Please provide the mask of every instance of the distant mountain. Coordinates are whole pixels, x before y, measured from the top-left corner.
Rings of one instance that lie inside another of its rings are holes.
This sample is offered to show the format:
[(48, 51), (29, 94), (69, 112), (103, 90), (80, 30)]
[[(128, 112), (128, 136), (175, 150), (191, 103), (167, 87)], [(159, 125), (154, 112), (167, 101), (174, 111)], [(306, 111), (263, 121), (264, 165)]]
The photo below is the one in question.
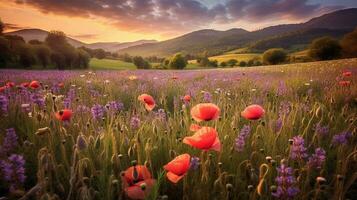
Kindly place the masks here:
[[(283, 44), (285, 48), (291, 48), (297, 45), (309, 43), (312, 39), (326, 35), (330, 35), (334, 37), (340, 37), (346, 33), (352, 31), (357, 25), (357, 8), (351, 8), (337, 11), (314, 18), (304, 23), (298, 24), (287, 24), (268, 27), (260, 30), (250, 32), (242, 29), (233, 29), (225, 31), (207, 30), (203, 30), (192, 32), (176, 38), (152, 44), (146, 44), (134, 46), (119, 50), (119, 53), (127, 53), (131, 55), (136, 55), (149, 56), (153, 55), (162, 56), (168, 56), (178, 52), (196, 54), (208, 50), (211, 55), (216, 55), (232, 49), (251, 46), (262, 51), (272, 47), (279, 47), (274, 45), (279, 44), (279, 45)], [(269, 39), (271, 43), (268, 44)]]
[[(92, 43), (88, 44), (75, 39), (71, 38), (67, 36), (67, 41), (72, 45), (75, 47), (79, 47), (84, 46), (88, 48), (95, 49), (96, 49), (100, 48), (105, 50), (106, 51), (115, 52), (121, 49), (126, 48), (133, 46), (138, 45), (149, 43), (154, 43), (158, 41), (154, 40), (142, 40), (131, 42), (126, 42), (122, 43), (116, 42), (104, 42)], [(5, 35), (17, 35), (23, 37), (26, 42), (30, 41), (35, 39), (40, 41), (44, 41), (48, 34), (48, 31), (43, 30), (39, 29), (23, 29), (21, 30), (5, 33)]]

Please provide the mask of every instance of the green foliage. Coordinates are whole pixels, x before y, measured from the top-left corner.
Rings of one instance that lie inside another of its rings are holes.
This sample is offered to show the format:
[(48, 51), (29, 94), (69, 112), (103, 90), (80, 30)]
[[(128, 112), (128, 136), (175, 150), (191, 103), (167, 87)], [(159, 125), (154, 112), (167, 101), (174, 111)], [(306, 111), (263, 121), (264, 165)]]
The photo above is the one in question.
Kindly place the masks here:
[(269, 64), (273, 65), (282, 63), (286, 61), (287, 57), (287, 56), (286, 52), (282, 49), (276, 48), (272, 48), (274, 49), (270, 49), (264, 52), (263, 57), (263, 61), (265, 64)]
[(94, 53), (94, 57), (98, 59), (104, 59), (106, 55), (106, 52), (102, 49), (95, 49), (93, 53)]
[(45, 68), (49, 65), (50, 62), (51, 52), (50, 48), (46, 45), (42, 44), (38, 45), (36, 45), (33, 47), (35, 56), (36, 56), (37, 59), (44, 69)]
[(227, 63), (225, 62), (221, 62), (220, 65), (222, 67), (226, 67), (227, 65)]
[(231, 67), (233, 67), (239, 62), (235, 59), (231, 59), (227, 61), (227, 65)]
[(10, 60), (11, 54), (9, 45), (8, 40), (1, 36), (0, 37), (0, 68), (2, 68), (6, 66), (6, 65)]
[(30, 45), (26, 44), (24, 44), (18, 49), (19, 51), (19, 63), (26, 68), (30, 68), (36, 62), (33, 50)]
[(240, 67), (244, 67), (247, 66), (247, 62), (243, 61), (240, 61), (239, 65)]
[(176, 54), (171, 58), (168, 66), (170, 67), (168, 68), (175, 69), (184, 69), (186, 67), (187, 63), (187, 62), (183, 56), (179, 53)]
[(136, 56), (132, 58), (132, 60), (134, 64), (137, 68), (138, 69), (150, 69), (151, 67), (150, 63), (143, 58), (144, 57), (138, 56)]
[(310, 46), (309, 51), (308, 53), (310, 57), (316, 60), (330, 60), (338, 58), (341, 56), (341, 47), (338, 42), (338, 41), (330, 37), (324, 37), (316, 39), (315, 39)]
[(340, 44), (342, 48), (343, 56), (348, 58), (357, 57), (357, 27), (353, 32), (346, 34), (341, 41)]

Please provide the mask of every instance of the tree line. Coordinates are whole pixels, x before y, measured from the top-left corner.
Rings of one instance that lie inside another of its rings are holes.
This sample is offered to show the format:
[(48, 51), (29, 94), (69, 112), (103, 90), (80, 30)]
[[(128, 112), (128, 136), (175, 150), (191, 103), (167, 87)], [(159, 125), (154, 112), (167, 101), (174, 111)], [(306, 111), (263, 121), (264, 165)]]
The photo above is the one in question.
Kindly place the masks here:
[(68, 43), (66, 35), (60, 31), (50, 31), (44, 41), (35, 40), (31, 40), (27, 42), (20, 36), (14, 35), (3, 35), (4, 25), (0, 19), (0, 68), (10, 67), (13, 68), (28, 68), (41, 66), (44, 69), (52, 68), (63, 69), (85, 69), (89, 67), (90, 58), (95, 57), (99, 59), (102, 59), (108, 56), (108, 52), (106, 52), (102, 49), (91, 49), (84, 47), (76, 48)]

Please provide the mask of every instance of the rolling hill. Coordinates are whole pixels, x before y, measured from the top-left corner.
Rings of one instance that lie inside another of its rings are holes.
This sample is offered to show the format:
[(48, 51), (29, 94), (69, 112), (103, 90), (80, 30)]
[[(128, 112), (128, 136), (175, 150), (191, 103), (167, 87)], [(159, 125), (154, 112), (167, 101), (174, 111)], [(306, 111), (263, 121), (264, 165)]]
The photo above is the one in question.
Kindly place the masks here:
[[(102, 42), (92, 43), (88, 44), (72, 38), (67, 36), (67, 41), (72, 45), (75, 47), (79, 47), (84, 46), (88, 48), (95, 49), (96, 49), (100, 48), (105, 50), (106, 51), (115, 52), (121, 49), (126, 48), (133, 46), (138, 45), (149, 43), (154, 43), (158, 41), (154, 40), (140, 40), (132, 42), (126, 42), (122, 43), (116, 42)], [(44, 41), (48, 34), (48, 31), (43, 30), (39, 29), (23, 29), (18, 31), (8, 32), (4, 34), (7, 35), (17, 35), (23, 37), (26, 42), (30, 41), (35, 39), (40, 41)]]
[(178, 52), (193, 54), (201, 53), (206, 50), (209, 50), (209, 55), (217, 55), (227, 51), (239, 48), (252, 46), (260, 51), (264, 51), (268, 48), (275, 47), (274, 45), (284, 43), (284, 48), (292, 48), (297, 45), (305, 45), (311, 41), (312, 39), (326, 35), (330, 35), (334, 37), (340, 37), (346, 33), (352, 31), (357, 25), (357, 8), (351, 8), (337, 11), (314, 18), (304, 23), (298, 24), (289, 24), (273, 26), (259, 30), (250, 32), (242, 29), (233, 29), (226, 31), (218, 31), (209, 29), (192, 32), (176, 38), (152, 44), (143, 44), (122, 49), (117, 52), (121, 53), (127, 53), (131, 55), (152, 56), (152, 55), (161, 56), (168, 56)]

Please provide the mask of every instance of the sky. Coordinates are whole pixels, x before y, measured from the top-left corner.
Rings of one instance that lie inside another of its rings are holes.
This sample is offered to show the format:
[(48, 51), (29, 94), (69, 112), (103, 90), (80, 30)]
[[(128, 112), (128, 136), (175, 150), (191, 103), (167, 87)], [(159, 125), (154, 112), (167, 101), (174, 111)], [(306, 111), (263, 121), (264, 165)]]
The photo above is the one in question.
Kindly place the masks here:
[(97, 0), (96, 0), (0, 0), (0, 18), (6, 25), (6, 32), (26, 28), (39, 28), (45, 30), (60, 30), (64, 32), (70, 37), (89, 43), (96, 42), (125, 42), (145, 39), (166, 40), (190, 32), (203, 29), (227, 30), (233, 28), (242, 28), (251, 31), (274, 25), (290, 23), (299, 23), (332, 11), (346, 8), (357, 7), (357, 0)]

